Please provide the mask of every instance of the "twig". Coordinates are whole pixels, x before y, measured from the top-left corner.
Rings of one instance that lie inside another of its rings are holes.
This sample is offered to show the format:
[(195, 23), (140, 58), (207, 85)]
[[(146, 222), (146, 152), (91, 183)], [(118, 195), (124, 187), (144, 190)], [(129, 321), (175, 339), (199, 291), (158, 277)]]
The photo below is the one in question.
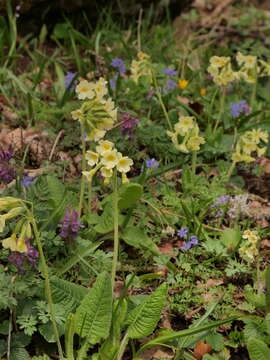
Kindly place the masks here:
[(61, 129), (57, 136), (54, 143), (49, 156), (49, 161), (51, 161), (56, 148), (58, 141), (59, 143), (60, 138), (64, 132), (63, 128), (62, 131)]

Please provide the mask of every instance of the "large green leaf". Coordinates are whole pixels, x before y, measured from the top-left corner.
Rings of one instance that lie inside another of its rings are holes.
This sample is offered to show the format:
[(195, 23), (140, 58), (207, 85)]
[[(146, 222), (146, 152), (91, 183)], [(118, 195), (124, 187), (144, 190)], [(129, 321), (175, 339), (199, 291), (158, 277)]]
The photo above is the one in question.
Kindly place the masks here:
[(119, 193), (119, 199), (118, 206), (120, 210), (129, 208), (134, 206), (141, 197), (143, 192), (143, 186), (137, 183), (129, 183), (131, 184), (124, 185), (120, 188)]
[(247, 343), (248, 352), (250, 357), (250, 360), (269, 360), (270, 358), (270, 350), (268, 346), (262, 341), (258, 339), (254, 338), (250, 338)]
[(153, 294), (148, 297), (145, 302), (135, 308), (129, 315), (125, 324), (129, 325), (127, 332), (129, 338), (140, 338), (145, 337), (151, 334), (154, 330), (160, 318), (163, 307), (164, 307), (167, 293), (167, 287), (166, 283), (164, 283), (158, 287)]
[(75, 315), (75, 332), (82, 337), (87, 337), (89, 343), (97, 343), (102, 338), (107, 338), (109, 334), (111, 324), (112, 312), (112, 289), (111, 280), (107, 273), (104, 272), (99, 275), (92, 289), (87, 294), (78, 308)]
[(77, 308), (80, 304), (82, 300), (86, 295), (88, 291), (87, 289), (81, 286), (76, 284), (59, 278), (55, 276), (51, 278), (51, 282), (52, 294), (54, 303), (61, 304), (63, 307), (71, 312)]
[(147, 250), (149, 251), (156, 256), (159, 255), (159, 249), (145, 233), (142, 229), (138, 228), (139, 227), (128, 226), (125, 230), (122, 235), (123, 240), (129, 245), (130, 245), (138, 249)]

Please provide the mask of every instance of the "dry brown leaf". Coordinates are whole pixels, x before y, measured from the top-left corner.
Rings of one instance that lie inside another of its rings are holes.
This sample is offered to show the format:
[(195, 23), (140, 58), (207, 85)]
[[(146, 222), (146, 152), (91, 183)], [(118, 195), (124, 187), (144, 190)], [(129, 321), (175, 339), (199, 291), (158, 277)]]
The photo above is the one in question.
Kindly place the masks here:
[(264, 173), (269, 174), (270, 174), (270, 159), (265, 157), (262, 157), (259, 162), (259, 166), (263, 168), (264, 169)]
[(161, 253), (168, 256), (173, 256), (174, 254), (174, 249), (172, 244), (168, 242), (165, 243), (159, 246), (160, 253)]
[(197, 286), (196, 287), (200, 289), (204, 289), (206, 290), (219, 285), (223, 284), (223, 280), (219, 279), (210, 279), (212, 278), (208, 279), (206, 283), (197, 282)]
[(202, 307), (198, 307), (200, 308), (197, 308), (191, 311), (186, 314), (185, 315), (185, 319), (188, 320), (192, 318), (196, 313), (201, 312), (199, 311), (203, 308)]
[(201, 360), (205, 354), (211, 353), (212, 349), (211, 345), (208, 344), (203, 341), (198, 341), (195, 346), (194, 351), (193, 353), (196, 359)]
[(165, 349), (158, 346), (147, 350), (143, 352), (144, 353), (140, 355), (140, 359), (147, 360), (154, 359), (158, 359), (162, 358), (167, 359), (172, 359), (174, 356), (174, 354), (172, 350)]
[(68, 154), (68, 153), (61, 151), (57, 153), (59, 159), (63, 161), (67, 161), (68, 163), (68, 167), (71, 174), (74, 175), (77, 173), (77, 170), (73, 163), (73, 159)]

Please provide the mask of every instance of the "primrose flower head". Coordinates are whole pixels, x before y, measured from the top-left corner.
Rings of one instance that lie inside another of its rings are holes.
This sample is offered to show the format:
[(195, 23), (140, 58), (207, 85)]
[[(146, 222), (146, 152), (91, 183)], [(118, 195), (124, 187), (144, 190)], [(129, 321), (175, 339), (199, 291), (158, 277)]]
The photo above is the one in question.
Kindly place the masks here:
[(211, 66), (215, 67), (216, 68), (222, 68), (227, 65), (230, 61), (230, 57), (222, 57), (214, 56), (210, 58), (210, 62)]
[(89, 99), (93, 99), (94, 96), (94, 94), (95, 96), (93, 83), (91, 83), (86, 80), (83, 80), (77, 85), (75, 90), (78, 96), (78, 99), (82, 100)]
[(102, 102), (104, 101), (104, 96), (108, 94), (107, 82), (104, 78), (100, 78), (96, 84), (95, 83), (94, 89), (96, 96), (97, 99)]
[(203, 137), (199, 136), (191, 136), (188, 141), (187, 144), (187, 146), (190, 150), (195, 151), (201, 150), (200, 149), (200, 145), (205, 143), (205, 141)]
[(194, 120), (195, 120), (193, 116), (181, 116), (181, 114), (179, 114), (179, 121), (174, 126), (176, 132), (183, 136), (187, 134), (189, 130), (191, 130), (194, 126), (195, 125)]

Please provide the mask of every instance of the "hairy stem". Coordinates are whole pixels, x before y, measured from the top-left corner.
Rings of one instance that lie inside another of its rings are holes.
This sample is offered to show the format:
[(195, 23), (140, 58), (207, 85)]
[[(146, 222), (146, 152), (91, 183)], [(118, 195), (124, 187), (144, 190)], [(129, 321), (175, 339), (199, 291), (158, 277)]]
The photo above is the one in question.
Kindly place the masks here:
[(55, 318), (55, 312), (54, 314), (52, 295), (49, 277), (49, 273), (48, 268), (44, 254), (41, 242), (39, 233), (37, 227), (36, 222), (32, 214), (30, 216), (37, 245), (40, 256), (42, 267), (42, 274), (45, 280), (45, 290), (49, 307), (50, 314), (53, 327), (53, 331), (56, 339), (60, 359), (64, 359), (62, 348), (61, 346), (59, 334)]
[[(83, 124), (81, 124), (81, 132), (82, 150), (82, 171), (85, 171), (86, 169), (86, 159), (85, 155), (86, 151), (85, 136), (85, 129)], [(80, 194), (79, 201), (78, 214), (80, 218), (82, 211), (83, 207), (83, 203), (85, 184), (85, 180), (83, 175), (81, 179)]]
[(217, 129), (221, 119), (222, 115), (224, 111), (225, 97), (225, 89), (221, 89), (220, 100), (220, 108), (218, 116), (213, 132), (215, 133)]
[(112, 271), (111, 275), (112, 281), (112, 289), (114, 289), (114, 285), (115, 281), (117, 264), (118, 259), (119, 245), (119, 237), (118, 228), (119, 224), (118, 213), (118, 199), (117, 178), (117, 173), (115, 169), (114, 173), (113, 186), (113, 210), (114, 230), (114, 250), (113, 254)]

